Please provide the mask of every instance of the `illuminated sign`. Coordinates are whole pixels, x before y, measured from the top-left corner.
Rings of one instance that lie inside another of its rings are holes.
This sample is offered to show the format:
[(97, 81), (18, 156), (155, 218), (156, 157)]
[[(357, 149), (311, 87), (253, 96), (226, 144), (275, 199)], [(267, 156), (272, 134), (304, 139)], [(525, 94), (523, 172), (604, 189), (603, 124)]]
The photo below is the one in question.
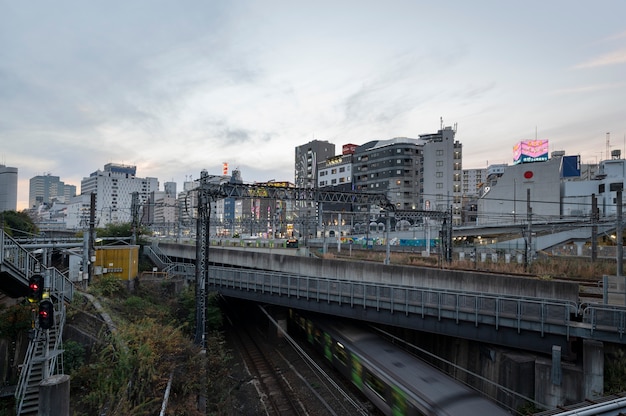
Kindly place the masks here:
[(352, 144), (346, 144), (342, 146), (342, 155), (354, 154), (358, 145)]
[(513, 148), (513, 163), (515, 164), (542, 161), (547, 161), (549, 152), (549, 144), (548, 140), (540, 139), (542, 140), (527, 140), (517, 143)]

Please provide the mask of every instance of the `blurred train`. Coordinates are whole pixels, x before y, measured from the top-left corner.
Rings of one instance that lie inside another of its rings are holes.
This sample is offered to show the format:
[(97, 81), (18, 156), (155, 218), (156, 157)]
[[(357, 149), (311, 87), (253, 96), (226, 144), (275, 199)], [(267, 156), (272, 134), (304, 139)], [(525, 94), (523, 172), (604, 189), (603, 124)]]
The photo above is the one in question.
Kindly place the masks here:
[(375, 334), (357, 326), (345, 323), (339, 320), (317, 319), (313, 320), (299, 315), (292, 309), (291, 314), (292, 322), (305, 333), (308, 341), (318, 350), (378, 408), (386, 415), (395, 416), (447, 415), (452, 416), (492, 416), (509, 415), (511, 414), (470, 388)]

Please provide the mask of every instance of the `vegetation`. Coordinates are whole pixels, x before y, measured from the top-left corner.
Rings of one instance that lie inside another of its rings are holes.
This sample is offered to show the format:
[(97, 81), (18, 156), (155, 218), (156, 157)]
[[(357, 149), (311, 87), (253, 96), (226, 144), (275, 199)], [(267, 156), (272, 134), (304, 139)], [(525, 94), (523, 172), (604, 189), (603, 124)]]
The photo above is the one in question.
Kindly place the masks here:
[[(616, 275), (616, 263), (614, 259), (599, 259), (594, 262), (586, 258), (563, 256), (553, 256), (541, 255), (530, 263), (529, 267), (514, 261), (507, 263), (502, 260), (495, 262), (491, 261), (477, 262), (472, 259), (454, 260), (450, 263), (444, 262), (436, 255), (425, 257), (418, 253), (402, 252), (390, 252), (390, 264), (409, 265), (427, 267), (437, 267), (454, 269), (487, 271), (508, 274), (510, 273), (533, 276), (543, 279), (567, 279), (571, 280), (582, 279), (601, 279), (603, 275)], [(349, 252), (344, 250), (340, 253), (330, 251), (323, 256), (327, 258), (343, 258), (352, 260), (363, 261), (383, 262), (386, 255), (385, 251), (369, 250), (353, 250)]]
[(16, 212), (18, 211), (4, 211), (0, 213), (0, 222), (1, 222), (5, 233), (14, 237), (29, 237), (38, 234), (38, 229), (26, 211)]
[(626, 390), (626, 353), (624, 349), (619, 346), (615, 346), (606, 344), (605, 345), (604, 385), (604, 395), (621, 394)]
[(135, 293), (128, 292), (121, 282), (113, 278), (104, 277), (94, 282), (90, 290), (99, 298), (111, 315), (118, 331), (108, 335), (106, 341), (96, 352), (92, 360), (72, 371), (72, 404), (76, 407), (74, 415), (98, 414), (106, 407), (108, 415), (153, 415), (159, 412), (168, 380), (171, 375), (173, 380), (168, 414), (185, 415), (196, 415), (196, 397), (209, 391), (210, 402), (208, 406), (216, 412), (227, 398), (229, 389), (228, 368), (229, 357), (219, 330), (221, 317), (214, 298), (210, 303), (212, 314), (210, 321), (212, 331), (207, 340), (207, 355), (201, 354), (200, 348), (191, 341), (195, 316), (195, 297), (192, 290), (186, 289), (176, 296), (167, 284), (150, 285), (142, 283)]

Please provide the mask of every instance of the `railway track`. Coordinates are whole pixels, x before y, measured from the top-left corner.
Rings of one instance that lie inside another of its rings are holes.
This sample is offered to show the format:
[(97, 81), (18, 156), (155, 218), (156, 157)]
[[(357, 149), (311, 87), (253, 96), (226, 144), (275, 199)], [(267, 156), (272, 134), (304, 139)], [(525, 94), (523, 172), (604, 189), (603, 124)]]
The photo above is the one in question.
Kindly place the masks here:
[[(226, 320), (230, 325), (228, 338), (238, 360), (244, 362), (249, 378), (247, 384), (253, 384), (261, 403), (255, 414), (276, 415), (338, 416), (378, 415), (377, 410), (352, 385), (336, 373), (333, 367), (323, 360), (318, 361), (319, 355), (316, 351), (311, 351), (307, 343), (302, 344), (285, 333), (285, 340), (276, 343), (268, 340), (268, 325), (276, 329), (276, 323), (263, 308), (255, 306), (244, 311), (223, 299), (222, 309), (227, 315)], [(239, 311), (245, 319), (238, 318)]]
[(284, 377), (280, 366), (275, 363), (270, 350), (256, 339), (255, 329), (247, 325), (238, 325), (233, 328), (233, 339), (242, 355), (249, 372), (257, 381), (257, 388), (267, 414), (274, 415), (298, 416), (307, 414), (292, 388)]

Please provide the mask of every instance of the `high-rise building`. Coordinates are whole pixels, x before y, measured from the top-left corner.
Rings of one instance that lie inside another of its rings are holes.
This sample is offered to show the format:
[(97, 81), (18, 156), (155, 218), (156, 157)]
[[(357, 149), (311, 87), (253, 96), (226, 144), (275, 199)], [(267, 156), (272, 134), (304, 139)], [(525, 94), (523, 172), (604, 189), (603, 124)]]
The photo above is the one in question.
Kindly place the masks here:
[(176, 189), (177, 191), (177, 186), (176, 182), (165, 182), (164, 185), (164, 191), (166, 195), (176, 198), (177, 194)]
[(353, 173), (355, 180), (354, 188), (358, 191), (386, 194), (387, 198), (400, 210), (421, 209), (421, 183), (422, 145), (421, 140), (403, 137), (386, 140), (372, 141), (357, 147), (353, 157)]
[(132, 222), (132, 194), (136, 192), (138, 196), (138, 203), (143, 206), (148, 200), (151, 193), (158, 190), (159, 186), (158, 179), (149, 177), (145, 178), (136, 177), (136, 166), (109, 163), (104, 166), (104, 170), (93, 172), (88, 178), (84, 178), (81, 182), (81, 194), (86, 195), (96, 193), (96, 218), (97, 226), (101, 227), (111, 223), (119, 223)]
[(76, 195), (76, 185), (66, 185), (58, 176), (54, 176), (48, 173), (49, 174), (39, 175), (30, 179), (29, 194), (29, 208), (36, 208), (43, 204), (49, 205), (53, 202), (69, 202), (71, 198)]
[(331, 157), (335, 156), (335, 145), (327, 141), (313, 140), (313, 141), (295, 148), (295, 186), (301, 188), (313, 188), (316, 186), (317, 172), (317, 164)]
[(18, 173), (18, 169), (13, 167), (8, 167), (0, 163), (0, 212), (7, 211), (17, 211), (17, 193)]
[(455, 140), (456, 130), (448, 126), (441, 129), (436, 133), (432, 134), (420, 135), (420, 140), (423, 144), (423, 161), (422, 166), (423, 186), (422, 191), (423, 199), (422, 210), (451, 211), (453, 225), (460, 225), (462, 221), (462, 144)]
[[(295, 186), (299, 188), (315, 188), (317, 185), (317, 174), (318, 162), (323, 161), (331, 157), (335, 156), (335, 145), (327, 141), (313, 140), (313, 141), (295, 148)], [(316, 235), (317, 213), (317, 206), (314, 202), (298, 201), (294, 209), (294, 236), (299, 237), (306, 237)]]

